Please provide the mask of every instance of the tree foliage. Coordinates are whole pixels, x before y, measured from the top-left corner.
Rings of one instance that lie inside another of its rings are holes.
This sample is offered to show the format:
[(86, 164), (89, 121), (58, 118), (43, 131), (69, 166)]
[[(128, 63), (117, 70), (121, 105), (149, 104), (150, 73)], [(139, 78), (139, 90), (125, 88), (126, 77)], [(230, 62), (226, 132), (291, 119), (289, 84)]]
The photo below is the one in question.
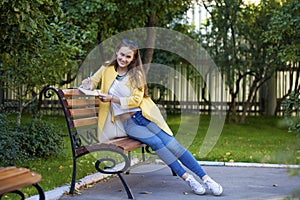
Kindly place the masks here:
[[(81, 30), (89, 33), (88, 38), (93, 43), (87, 43), (84, 45), (86, 50), (89, 51), (96, 45), (108, 38), (123, 31), (125, 31), (136, 28), (149, 27), (160, 27), (171, 28), (178, 27), (174, 24), (184, 24), (183, 20), (187, 17), (184, 15), (190, 7), (191, 8), (193, 1), (189, 0), (179, 0), (171, 1), (159, 0), (155, 1), (147, 0), (124, 1), (114, 0), (93, 0), (95, 1), (83, 0), (79, 1), (73, 0), (62, 0), (62, 7), (64, 10), (69, 21), (70, 21)], [(143, 53), (143, 63), (151, 63), (152, 58), (154, 51), (153, 49), (145, 49)], [(148, 44), (154, 43), (155, 38), (155, 32), (148, 32), (147, 39)]]
[[(300, 2), (295, 0), (290, 0), (292, 1), (287, 1), (281, 5), (279, 9), (275, 9), (271, 10), (271, 15), (270, 22), (266, 31), (263, 35), (264, 42), (268, 44), (268, 52), (278, 59), (286, 63), (285, 69), (290, 71), (289, 77), (292, 82), (287, 92), (282, 98), (281, 100), (283, 100), (294, 92), (300, 93), (300, 18), (299, 14), (300, 10)], [(296, 72), (296, 76), (293, 76), (294, 72)]]
[(275, 52), (280, 59), (285, 62), (300, 62), (300, 15), (299, 17), (300, 9), (300, 2), (296, 0), (285, 1), (278, 9), (271, 9), (271, 17), (270, 22), (267, 30), (263, 35), (264, 41), (270, 44), (269, 51), (271, 52)]
[[(53, 85), (57, 84), (62, 85), (72, 82), (75, 78), (80, 64), (91, 50), (98, 44), (113, 35), (129, 29), (150, 26), (155, 26), (166, 27), (171, 24), (177, 22), (184, 18), (183, 14), (190, 8), (192, 0), (158, 1), (145, 1), (137, 0), (133, 1), (99, 0), (90, 1), (88, 0), (46, 0), (30, 1), (17, 0), (13, 1), (9, 0), (4, 0), (0, 2), (1, 8), (1, 12), (0, 17), (1, 21), (0, 40), (1, 47), (0, 54), (0, 64), (1, 88), (8, 88), (14, 92), (18, 100), (20, 115), (24, 108), (37, 99), (38, 93), (48, 84)], [(148, 52), (148, 63), (152, 60), (153, 50), (149, 48), (145, 54)], [(151, 36), (149, 33), (149, 42), (151, 42)]]
[(1, 12), (0, 17), (1, 22), (0, 37), (0, 62), (1, 60), (0, 71), (1, 79), (3, 83), (2, 87), (12, 90), (15, 94), (17, 99), (20, 113), (18, 121), (20, 122), (21, 113), (25, 107), (37, 98), (37, 92), (47, 84), (54, 84), (59, 83), (63, 75), (68, 71), (73, 68), (77, 61), (73, 58), (80, 52), (80, 49), (70, 42), (69, 38), (66, 37), (58, 24), (63, 18), (63, 14), (59, 6), (59, 0), (53, 0), (26, 1), (18, 0), (12, 1), (5, 0), (0, 3), (0, 8)]
[[(278, 57), (278, 50), (270, 51), (274, 44), (267, 42), (263, 36), (269, 29), (274, 15), (281, 5), (276, 1), (262, 1), (259, 5), (249, 4), (244, 4), (242, 0), (238, 1), (228, 0), (218, 0), (213, 3), (210, 1), (203, 1), (202, 3), (210, 13), (211, 17), (207, 22), (205, 26), (205, 33), (203, 37), (207, 48), (210, 52), (223, 75), (224, 80), (228, 86), (231, 99), (229, 113), (233, 118), (235, 122), (244, 122), (248, 111), (250, 111), (253, 104), (258, 98), (258, 92), (277, 70), (283, 69), (286, 65), (285, 60)], [(237, 111), (238, 106), (237, 104), (238, 97), (242, 97), (243, 107), (240, 120)], [(246, 83), (250, 89), (246, 93), (245, 89)], [(296, 39), (294, 35), (290, 40)], [(290, 19), (281, 19), (285, 21)], [(228, 121), (230, 119), (228, 114)]]

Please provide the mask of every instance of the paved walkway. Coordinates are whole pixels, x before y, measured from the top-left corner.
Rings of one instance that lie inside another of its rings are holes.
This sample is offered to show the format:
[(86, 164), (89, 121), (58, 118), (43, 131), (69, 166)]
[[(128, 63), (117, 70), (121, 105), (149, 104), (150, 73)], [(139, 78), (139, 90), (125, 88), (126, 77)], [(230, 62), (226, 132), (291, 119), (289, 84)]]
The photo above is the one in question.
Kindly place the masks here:
[[(159, 164), (143, 164), (132, 169), (130, 175), (124, 175), (124, 176), (131, 188), (137, 200), (200, 200), (198, 199), (207, 200), (261, 200), (275, 200), (282, 199), (293, 192), (294, 188), (300, 190), (300, 176), (292, 177), (288, 177), (287, 169), (283, 168), (265, 167), (253, 167), (213, 166), (203, 166), (207, 173), (221, 184), (224, 189), (223, 195), (218, 197), (214, 196), (209, 193), (205, 195), (201, 196), (193, 194), (189, 187), (178, 177), (172, 175), (169, 169), (163, 165)], [(85, 190), (80, 191), (82, 194), (74, 195), (73, 197), (64, 195), (60, 200), (122, 200), (128, 199), (120, 181), (118, 178), (111, 178), (107, 181), (102, 181), (96, 184), (95, 186)]]

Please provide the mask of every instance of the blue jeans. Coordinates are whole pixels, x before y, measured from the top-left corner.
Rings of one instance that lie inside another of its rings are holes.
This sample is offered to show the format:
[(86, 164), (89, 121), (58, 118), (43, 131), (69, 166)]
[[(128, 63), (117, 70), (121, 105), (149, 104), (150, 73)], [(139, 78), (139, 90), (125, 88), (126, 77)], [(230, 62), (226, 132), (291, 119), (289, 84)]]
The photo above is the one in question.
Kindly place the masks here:
[(178, 160), (180, 160), (183, 165), (196, 174), (201, 178), (206, 175), (205, 171), (202, 168), (192, 154), (180, 144), (177, 141), (174, 137), (169, 135), (162, 130), (154, 123), (143, 117), (141, 111), (138, 111), (128, 119), (124, 121), (124, 128), (128, 136), (132, 138), (136, 139), (146, 144), (152, 148), (156, 153), (178, 176), (182, 177), (186, 171), (181, 165)]

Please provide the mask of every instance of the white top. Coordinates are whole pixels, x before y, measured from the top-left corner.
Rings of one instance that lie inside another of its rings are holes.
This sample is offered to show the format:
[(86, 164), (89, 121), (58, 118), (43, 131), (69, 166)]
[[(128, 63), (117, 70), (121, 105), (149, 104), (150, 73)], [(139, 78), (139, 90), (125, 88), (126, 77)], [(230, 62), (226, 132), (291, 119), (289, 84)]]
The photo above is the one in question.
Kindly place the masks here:
[[(127, 75), (118, 80), (116, 79), (115, 79), (108, 92), (108, 94), (122, 99), (128, 97), (132, 96), (131, 95), (130, 89), (126, 84), (128, 81), (129, 76)], [(141, 110), (139, 107), (135, 108), (128, 109), (126, 108), (121, 108), (121, 105), (117, 103), (111, 102), (111, 106), (113, 110), (114, 114), (114, 116), (117, 116), (125, 113), (132, 112), (140, 111)]]

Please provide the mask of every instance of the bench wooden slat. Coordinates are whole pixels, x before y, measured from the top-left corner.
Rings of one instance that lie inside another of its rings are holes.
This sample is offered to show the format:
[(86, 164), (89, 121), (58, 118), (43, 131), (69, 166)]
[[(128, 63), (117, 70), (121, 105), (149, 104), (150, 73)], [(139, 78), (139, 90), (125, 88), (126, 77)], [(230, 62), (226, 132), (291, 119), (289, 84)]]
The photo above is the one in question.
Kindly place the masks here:
[(127, 140), (129, 137), (125, 136), (126, 137), (121, 137), (109, 140), (110, 141), (104, 142), (107, 143), (115, 143), (115, 142)]
[(131, 139), (127, 138), (129, 139), (114, 142), (112, 143), (118, 146), (126, 146), (132, 144), (130, 143), (137, 141), (132, 139)]
[(142, 147), (146, 147), (146, 145), (136, 140), (131, 139), (127, 137), (123, 137), (125, 138), (121, 138), (121, 144), (119, 138), (110, 140), (109, 142), (103, 143), (96, 143), (91, 145), (87, 145), (81, 148), (76, 150), (76, 151), (78, 155), (83, 155), (90, 152), (97, 151), (104, 148), (105, 147), (112, 149), (110, 150), (116, 149), (114, 150), (118, 149), (118, 151), (124, 152), (128, 152), (136, 149)]
[(99, 111), (99, 107), (94, 107), (96, 108), (83, 108), (73, 109), (69, 109), (70, 117), (74, 117), (74, 118), (78, 117), (93, 116), (98, 115)]
[(124, 138), (113, 140), (112, 140), (108, 143), (113, 144), (123, 149), (124, 152), (125, 150), (125, 152), (133, 150), (137, 148), (145, 146), (144, 144), (139, 141), (132, 139), (128, 137), (124, 137)]
[(145, 144), (140, 143), (142, 142), (136, 141), (131, 141), (125, 145), (117, 145), (121, 148), (123, 148), (123, 150), (127, 152), (130, 151), (131, 151), (144, 146), (145, 148)]
[[(26, 169), (21, 171), (25, 172), (20, 174), (19, 173), (15, 173), (15, 169), (13, 170), (7, 170), (3, 172), (5, 172), (10, 171), (11, 173), (8, 177), (6, 173), (6, 178), (1, 180), (0, 183), (0, 194), (2, 194), (13, 191), (17, 190), (20, 188), (34, 184), (38, 183), (41, 179), (42, 178), (40, 174), (36, 173)], [(23, 168), (16, 168), (17, 170), (20, 169), (25, 169)], [(0, 173), (0, 177), (2, 177), (2, 173)]]
[(134, 145), (123, 147), (124, 151), (128, 152), (131, 151), (132, 151), (138, 148), (142, 147), (146, 147), (146, 145), (141, 143), (135, 143)]
[(89, 107), (87, 106), (97, 107), (99, 106), (100, 100), (96, 98), (97, 99), (66, 99), (64, 102), (66, 107), (70, 108), (75, 107)]
[(65, 97), (80, 96), (87, 96), (85, 95), (77, 89), (64, 89), (59, 91), (61, 95), (63, 95)]
[(13, 167), (15, 168), (11, 168), (6, 170), (0, 171), (0, 181), (2, 181), (3, 180), (11, 177), (20, 175), (28, 172), (29, 170), (30, 169), (23, 168), (19, 168)]
[(97, 125), (98, 123), (98, 117), (87, 117), (89, 118), (74, 119), (73, 122), (73, 127), (71, 128), (77, 128), (86, 126)]
[(4, 171), (10, 170), (16, 168), (15, 166), (10, 166), (8, 167), (0, 167), (0, 173)]
[(23, 187), (38, 183), (41, 179), (41, 175), (35, 173), (29, 172), (25, 174), (23, 174), (20, 176), (18, 176), (13, 179), (8, 179), (5, 181), (1, 181), (0, 190), (0, 194), (2, 194), (16, 190)]
[(130, 139), (128, 136), (124, 136), (126, 137), (123, 137), (111, 139), (110, 140), (105, 142), (105, 143), (117, 145), (120, 144), (128, 143), (127, 142), (134, 139)]

